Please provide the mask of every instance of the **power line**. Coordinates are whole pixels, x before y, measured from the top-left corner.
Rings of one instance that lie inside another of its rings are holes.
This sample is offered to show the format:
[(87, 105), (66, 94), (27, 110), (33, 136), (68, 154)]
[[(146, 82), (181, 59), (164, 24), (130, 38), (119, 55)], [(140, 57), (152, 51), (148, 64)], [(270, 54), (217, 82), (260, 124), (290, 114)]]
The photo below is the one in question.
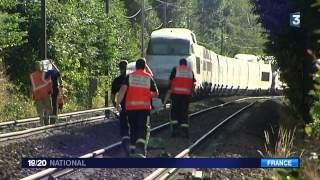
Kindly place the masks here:
[(136, 17), (141, 11), (141, 9), (139, 9), (136, 13), (130, 16), (120, 15), (128, 19), (131, 19)]

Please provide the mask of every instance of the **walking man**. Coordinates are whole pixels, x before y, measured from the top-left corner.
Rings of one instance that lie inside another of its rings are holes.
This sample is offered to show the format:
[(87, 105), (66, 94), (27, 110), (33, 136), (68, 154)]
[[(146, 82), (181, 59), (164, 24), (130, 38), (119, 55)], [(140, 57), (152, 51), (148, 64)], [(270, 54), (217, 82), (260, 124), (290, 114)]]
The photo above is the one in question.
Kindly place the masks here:
[(32, 74), (31, 72), (30, 78), (32, 86), (32, 99), (35, 100), (37, 112), (39, 117), (40, 117), (40, 121), (41, 125), (49, 125), (49, 115), (51, 114), (52, 110), (51, 98), (50, 94), (52, 91), (52, 85), (51, 78), (45, 78), (45, 74), (46, 73), (41, 70), (41, 65), (39, 61), (37, 61), (35, 66), (35, 70)]
[[(120, 111), (120, 135), (122, 139), (122, 144), (124, 151), (126, 154), (126, 156), (129, 156), (129, 139), (130, 141), (129, 132), (129, 128), (126, 111), (125, 110), (125, 103), (124, 98), (120, 103), (122, 109)], [(112, 83), (111, 94), (111, 100), (113, 104), (114, 107), (116, 107), (116, 95), (119, 91), (122, 84), (125, 81), (126, 77), (126, 71), (128, 62), (125, 60), (123, 60), (119, 62), (118, 66), (120, 71), (120, 75), (114, 79)]]
[(145, 71), (146, 65), (145, 59), (141, 58), (136, 61), (136, 70), (128, 75), (126, 77), (120, 89), (118, 98), (116, 103), (116, 107), (120, 109), (119, 104), (125, 97), (125, 107), (130, 127), (130, 151), (138, 157), (145, 157), (146, 155), (147, 140), (148, 134), (150, 113), (151, 107), (151, 101), (153, 97), (157, 97), (159, 93), (155, 83), (151, 75)]
[(164, 101), (165, 105), (171, 95), (172, 104), (171, 102), (171, 122), (172, 136), (176, 136), (181, 133), (182, 136), (188, 138), (189, 136), (189, 129), (188, 110), (190, 97), (192, 93), (195, 81), (194, 75), (192, 69), (188, 67), (186, 59), (181, 59), (178, 66), (174, 67), (171, 73), (170, 78), (170, 82), (169, 89), (166, 94)]
[(52, 65), (52, 69), (48, 70), (46, 74), (46, 78), (48, 78), (50, 77), (52, 81), (52, 92), (51, 96), (52, 102), (52, 113), (50, 117), (50, 124), (55, 124), (58, 118), (58, 103), (59, 87), (63, 88), (62, 81), (59, 69), (57, 67), (51, 59), (50, 62)]

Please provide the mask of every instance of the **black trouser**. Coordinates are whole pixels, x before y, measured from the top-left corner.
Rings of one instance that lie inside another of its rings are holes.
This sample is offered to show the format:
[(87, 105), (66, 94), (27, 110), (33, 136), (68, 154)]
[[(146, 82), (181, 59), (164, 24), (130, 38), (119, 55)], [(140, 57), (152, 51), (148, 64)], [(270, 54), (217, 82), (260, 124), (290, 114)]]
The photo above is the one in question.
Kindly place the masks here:
[(184, 95), (172, 94), (171, 99), (172, 99), (171, 118), (171, 123), (174, 131), (179, 127), (184, 128), (188, 128), (189, 126), (188, 116), (188, 112), (190, 96), (188, 95)]
[(58, 92), (55, 92), (55, 91), (51, 94), (52, 102), (52, 109), (53, 107), (52, 112), (52, 114), (50, 118), (50, 124), (55, 124), (55, 123), (58, 118), (58, 106), (57, 102)]
[(125, 110), (123, 108), (120, 112), (120, 118), (119, 116), (120, 122), (120, 135), (122, 139), (121, 138), (123, 148), (126, 153), (127, 157), (129, 154), (129, 139), (130, 141), (129, 132), (129, 127), (127, 114)]
[(129, 126), (127, 118), (127, 114), (125, 110), (121, 110), (120, 115), (120, 135), (122, 139), (129, 139)]
[(149, 134), (149, 122), (150, 110), (128, 110), (127, 112), (129, 124), (130, 126), (130, 143), (132, 148), (135, 147), (136, 151), (136, 152), (141, 154), (146, 155), (146, 148), (148, 140)]

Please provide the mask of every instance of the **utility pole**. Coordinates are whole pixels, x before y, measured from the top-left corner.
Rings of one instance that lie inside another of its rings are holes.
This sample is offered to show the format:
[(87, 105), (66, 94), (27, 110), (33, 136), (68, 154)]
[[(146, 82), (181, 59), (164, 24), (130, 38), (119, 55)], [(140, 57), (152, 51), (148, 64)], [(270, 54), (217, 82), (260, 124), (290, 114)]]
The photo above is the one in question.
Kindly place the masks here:
[(105, 0), (105, 13), (108, 14), (110, 10), (110, 1), (112, 0)]
[(41, 42), (40, 40), (41, 44), (40, 46), (41, 52), (41, 57), (44, 59), (42, 60), (47, 59), (47, 36), (46, 32), (47, 34), (46, 19), (46, 0), (41, 0), (41, 23), (42, 29)]
[(145, 16), (144, 1), (145, 0), (141, 0), (141, 57), (144, 57), (144, 30)]
[(223, 55), (222, 52), (223, 54), (223, 50), (224, 38), (224, 27), (225, 26), (221, 25), (221, 39), (220, 50), (220, 54)]
[[(105, 90), (105, 98), (104, 96), (105, 102), (105, 107), (108, 107), (109, 105), (109, 87), (108, 85), (111, 83), (108, 83), (107, 86), (107, 88)], [(110, 10), (110, 1), (112, 0), (105, 0), (105, 13), (108, 14), (109, 14)], [(106, 77), (109, 75), (109, 71), (107, 67), (104, 72)], [(110, 112), (109, 111), (105, 111), (105, 116), (108, 117), (109, 117), (110, 113), (109, 115)]]
[(168, 27), (167, 26), (167, 0), (165, 0), (164, 7), (164, 22), (163, 25), (164, 23), (164, 28)]

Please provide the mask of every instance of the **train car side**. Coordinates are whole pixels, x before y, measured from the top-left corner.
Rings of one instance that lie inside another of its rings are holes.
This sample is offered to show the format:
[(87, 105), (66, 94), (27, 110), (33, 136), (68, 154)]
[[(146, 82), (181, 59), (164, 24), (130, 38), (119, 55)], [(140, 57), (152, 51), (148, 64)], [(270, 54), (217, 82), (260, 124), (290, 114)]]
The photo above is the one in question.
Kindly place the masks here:
[(236, 56), (232, 58), (220, 55), (202, 46), (197, 44), (195, 35), (188, 29), (176, 28), (167, 28), (165, 29), (158, 30), (152, 33), (147, 53), (147, 62), (152, 70), (159, 89), (162, 94), (167, 90), (169, 82), (169, 76), (173, 67), (177, 66), (180, 59), (185, 58), (192, 69), (197, 80), (194, 92), (196, 94), (204, 94), (227, 95), (244, 94), (269, 93), (271, 88), (273, 79), (272, 76), (271, 64), (262, 60), (259, 60), (257, 56), (242, 54)]

